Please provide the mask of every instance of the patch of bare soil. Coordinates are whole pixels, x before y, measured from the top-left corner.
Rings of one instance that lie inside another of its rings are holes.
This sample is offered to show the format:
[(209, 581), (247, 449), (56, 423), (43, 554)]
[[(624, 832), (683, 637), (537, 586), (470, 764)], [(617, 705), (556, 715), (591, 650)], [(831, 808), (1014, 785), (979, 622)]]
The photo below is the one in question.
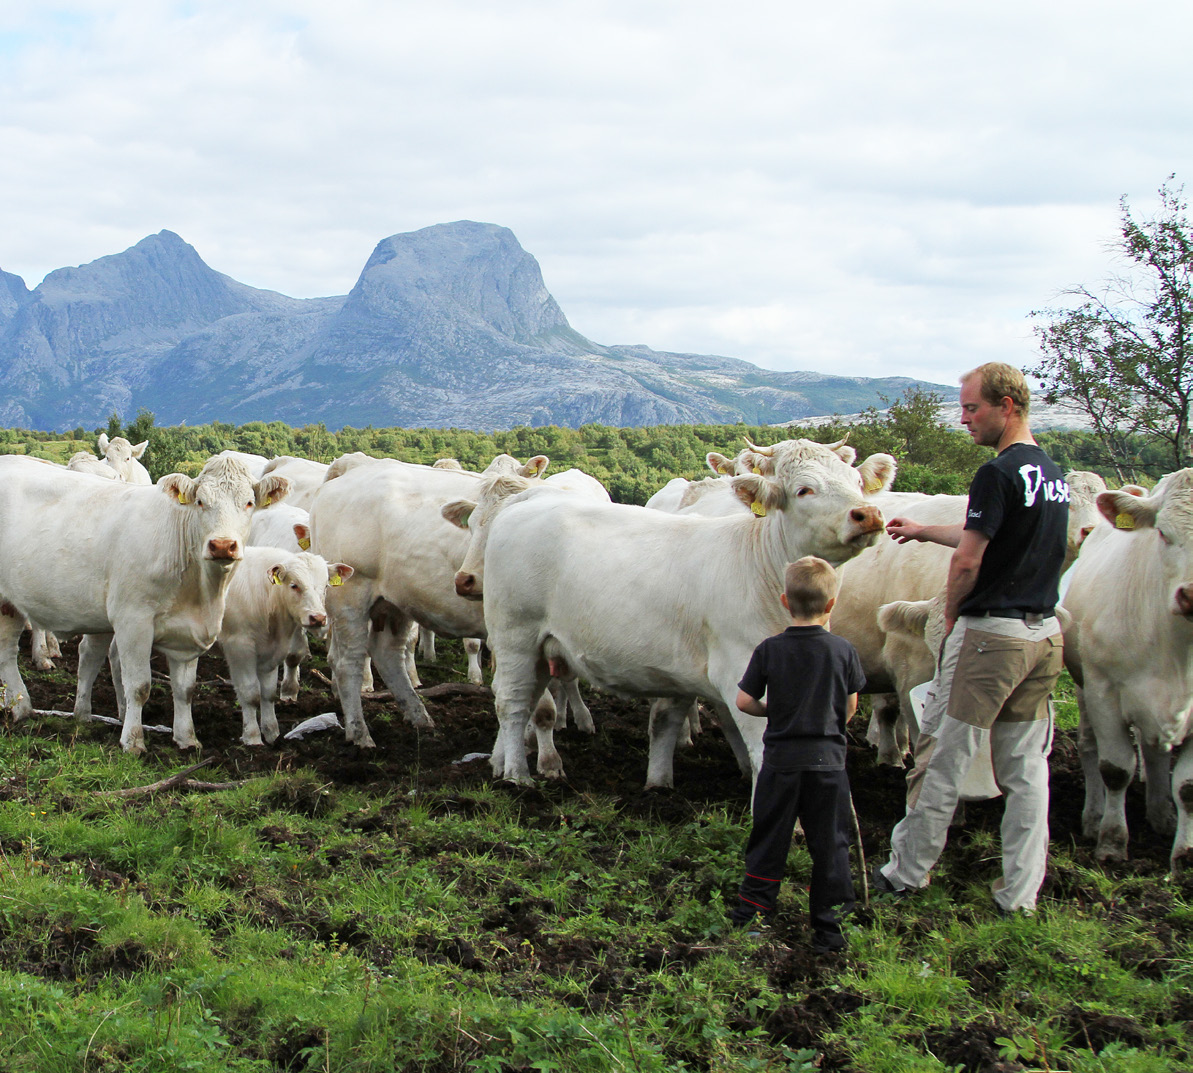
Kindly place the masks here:
[[(221, 658), (202, 659), (194, 707), (202, 758), (214, 761), (196, 777), (227, 780), (280, 771), (310, 776), (287, 781), (276, 804), (295, 814), (318, 815), (330, 808), (337, 787), (373, 788), (388, 797), (397, 789), (433, 793), (428, 799), (433, 812), (470, 814), (482, 806), (471, 792), (492, 782), (488, 761), (463, 757), (490, 751), (497, 731), (491, 696), (465, 691), (430, 696), (426, 702), (437, 728), (419, 732), (403, 719), (389, 696), (365, 698), (363, 710), (378, 748), (366, 751), (346, 744), (338, 729), (255, 749), (239, 743), (241, 716)], [(711, 716), (692, 747), (677, 751), (674, 790), (645, 792), (648, 705), (586, 691), (598, 731), (592, 738), (570, 727), (556, 734), (567, 778), (530, 787), (505, 786), (527, 822), (552, 822), (560, 808), (576, 813), (580, 794), (613, 795), (623, 813), (662, 824), (685, 825), (706, 805), (727, 806), (747, 818), (749, 788)], [(708, 955), (705, 936), (679, 935), (671, 945), (634, 952), (551, 934), (542, 921), (555, 910), (513, 886), (496, 901), (503, 907), (483, 924), (508, 950), (531, 938), (538, 972), (555, 975), (585, 972), (592, 982), (579, 1002), (592, 1011), (620, 1008), (659, 970), (681, 972)], [(760, 1021), (744, 1011), (735, 1018), (743, 1031), (758, 1028), (778, 1044), (821, 1049), (824, 1070), (849, 1070), (849, 1056), (825, 1048), (824, 1036), (864, 1002), (862, 997), (839, 989), (834, 982), (849, 956), (813, 955), (802, 915), (782, 913), (751, 955), (786, 1001)], [(858, 724), (849, 751), (850, 774), (867, 867), (883, 859), (892, 826), (904, 814), (904, 773), (877, 764)], [(1054, 868), (1043, 890), (1044, 899), (1103, 905), (1107, 911), (1156, 921), (1156, 947), (1119, 954), (1131, 970), (1152, 975), (1188, 940), (1165, 921), (1166, 909), (1144, 883), (1132, 902), (1118, 897), (1111, 903), (1072, 869)], [(1052, 752), (1051, 838), (1077, 847), (1078, 861), (1094, 865), (1090, 846), (1080, 836), (1082, 777), (1074, 742), (1061, 737)], [(1022, 1068), (1000, 1058), (994, 1039), (1008, 1033), (989, 1017), (958, 1026), (928, 1042), (943, 1063), (982, 1073)], [(262, 923), (357, 948), (382, 967), (395, 956), (372, 938), (367, 919), (338, 924), (264, 901), (256, 907)], [(941, 881), (960, 895), (972, 877), (998, 868), (973, 846), (974, 831), (998, 830), (1000, 803), (968, 804), (961, 827), (953, 830)], [(127, 971), (137, 965), (137, 950), (120, 952), (107, 967), (97, 964), (86, 935), (57, 934), (40, 966), (30, 965), (30, 951), (0, 949), (8, 963), (62, 979), (97, 970)], [(1129, 797), (1132, 860), (1113, 869), (1125, 875), (1155, 877), (1157, 893), (1167, 871), (1168, 840), (1149, 831), (1144, 820), (1142, 795), (1136, 786)], [(504, 971), (489, 949), (479, 951), (465, 935), (445, 940), (426, 935), (418, 944), (419, 956), (475, 972)], [(74, 644), (70, 644), (59, 673), (26, 675), (36, 707), (70, 711), (73, 704)], [(305, 666), (299, 701), (278, 706), (283, 732), (310, 716), (340, 709), (331, 689)], [(1075, 1046), (1136, 1039), (1138, 1025), (1087, 1013), (1075, 1007), (1069, 1022)], [(186, 761), (166, 734), (147, 733), (146, 783)], [(362, 836), (361, 855), (368, 858), (367, 835), (400, 824), (400, 803), (382, 805), (348, 824)], [(154, 659), (159, 678), (145, 711), (145, 724), (170, 724), (172, 709), (164, 665)], [(976, 995), (997, 993), (1006, 966), (990, 959), (966, 969)], [(300, 1035), (278, 1041), (277, 1068), (287, 1068), (313, 1040)], [(115, 715), (117, 704), (105, 675), (95, 689), (95, 711)], [(44, 720), (32, 733), (65, 737), (81, 732), (70, 720)], [(701, 863), (680, 857), (660, 863), (660, 875), (699, 874)], [(97, 885), (118, 889), (131, 879), (84, 862)], [(261, 829), (260, 838), (275, 845), (303, 840), (281, 824)], [(422, 669), (424, 683), (441, 683), (455, 672), (433, 667)], [(87, 736), (119, 738), (117, 728), (88, 727)], [(0, 780), (0, 796), (11, 789)]]

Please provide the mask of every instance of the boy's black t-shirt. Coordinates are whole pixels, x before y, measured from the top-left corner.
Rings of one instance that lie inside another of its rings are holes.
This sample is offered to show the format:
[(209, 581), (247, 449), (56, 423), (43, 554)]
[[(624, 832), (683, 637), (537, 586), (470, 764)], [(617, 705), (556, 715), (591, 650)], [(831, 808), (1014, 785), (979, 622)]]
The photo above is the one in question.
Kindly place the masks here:
[(979, 468), (970, 487), (965, 529), (975, 529), (990, 537), (974, 587), (958, 609), (964, 615), (1008, 609), (1050, 614), (1057, 603), (1059, 577), (1065, 558), (1070, 490), (1060, 469), (1038, 445), (1016, 442)]
[(778, 771), (837, 770), (845, 768), (847, 698), (863, 688), (865, 681), (858, 654), (850, 642), (832, 634), (819, 625), (788, 627), (783, 633), (767, 638), (755, 650), (738, 688), (756, 699), (767, 698), (767, 725), (764, 735), (763, 763)]

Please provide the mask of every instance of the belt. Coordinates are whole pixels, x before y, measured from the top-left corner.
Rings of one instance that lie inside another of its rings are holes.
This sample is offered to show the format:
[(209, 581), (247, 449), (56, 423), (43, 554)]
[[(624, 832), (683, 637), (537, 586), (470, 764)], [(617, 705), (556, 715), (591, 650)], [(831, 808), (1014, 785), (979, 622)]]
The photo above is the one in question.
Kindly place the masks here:
[(1015, 608), (989, 610), (979, 613), (978, 617), (994, 617), (1038, 621), (1054, 616), (1054, 609), (1050, 609), (1044, 612), (1031, 612)]

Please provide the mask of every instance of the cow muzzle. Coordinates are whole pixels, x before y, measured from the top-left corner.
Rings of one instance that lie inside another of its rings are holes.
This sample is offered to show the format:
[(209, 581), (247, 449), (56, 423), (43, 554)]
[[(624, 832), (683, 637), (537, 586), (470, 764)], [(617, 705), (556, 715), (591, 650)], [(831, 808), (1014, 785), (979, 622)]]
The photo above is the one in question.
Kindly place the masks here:
[(881, 511), (875, 506), (865, 506), (853, 509), (849, 513), (849, 526), (852, 531), (849, 541), (860, 541), (876, 536), (884, 530), (884, 521)]
[(1175, 590), (1172, 609), (1174, 614), (1179, 615), (1193, 622), (1193, 585), (1182, 585)]
[(320, 628), (326, 625), (326, 614), (312, 613), (307, 616), (307, 620), (305, 624), (305, 628), (312, 629)]
[(232, 562), (240, 560), (242, 556), (240, 542), (234, 538), (212, 538), (207, 543), (207, 559)]
[(480, 581), (474, 573), (462, 571), (458, 571), (454, 577), (454, 585), (457, 595), (466, 599), (479, 600), (483, 598), (483, 593)]

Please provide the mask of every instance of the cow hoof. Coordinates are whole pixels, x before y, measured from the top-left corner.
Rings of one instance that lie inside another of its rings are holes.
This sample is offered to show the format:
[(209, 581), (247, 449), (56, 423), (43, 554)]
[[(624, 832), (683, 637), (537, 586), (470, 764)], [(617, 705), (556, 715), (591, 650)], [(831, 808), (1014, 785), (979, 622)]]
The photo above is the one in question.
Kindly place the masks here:
[(34, 661), (35, 668), (40, 671), (51, 671), (55, 668), (53, 663), (49, 658)]
[(1103, 833), (1099, 838), (1095, 851), (1095, 857), (1099, 862), (1122, 861), (1127, 860), (1127, 835), (1125, 831), (1121, 830), (1108, 833)]

